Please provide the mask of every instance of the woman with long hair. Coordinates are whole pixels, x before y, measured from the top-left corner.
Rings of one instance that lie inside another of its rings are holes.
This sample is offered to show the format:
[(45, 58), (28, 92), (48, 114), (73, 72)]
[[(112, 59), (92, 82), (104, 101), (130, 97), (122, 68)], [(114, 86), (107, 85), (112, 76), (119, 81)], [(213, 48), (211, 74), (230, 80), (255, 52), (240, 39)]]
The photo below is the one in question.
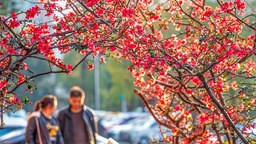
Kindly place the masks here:
[(56, 110), (57, 108), (57, 100), (56, 96), (48, 95), (47, 95), (43, 97), (41, 101), (36, 102), (34, 106), (34, 112), (29, 115), (28, 119), (28, 123), (26, 131), (26, 144), (64, 144), (64, 143), (59, 126), (57, 119), (53, 118), (52, 116)]

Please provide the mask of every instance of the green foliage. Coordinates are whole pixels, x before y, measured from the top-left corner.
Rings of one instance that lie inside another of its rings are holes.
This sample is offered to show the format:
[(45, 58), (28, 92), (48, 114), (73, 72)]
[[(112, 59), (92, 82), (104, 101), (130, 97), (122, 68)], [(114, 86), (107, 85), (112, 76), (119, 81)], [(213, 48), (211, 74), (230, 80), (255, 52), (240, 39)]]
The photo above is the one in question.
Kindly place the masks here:
[(120, 110), (121, 105), (120, 98), (121, 95), (124, 95), (125, 99), (127, 102), (127, 106), (128, 110), (133, 110), (139, 106), (142, 105), (140, 101), (133, 91), (134, 89), (133, 82), (134, 80), (130, 73), (127, 69), (130, 65), (131, 64), (127, 61), (123, 61), (119, 63), (114, 60), (110, 59), (111, 60), (108, 60), (104, 67), (111, 77), (110, 76), (109, 80), (111, 84), (109, 88), (103, 85), (102, 84), (102, 89), (105, 89), (101, 93), (103, 101), (102, 100), (102, 105), (104, 109), (116, 110)]
[(8, 5), (10, 3), (6, 0), (0, 0), (0, 4), (1, 6), (0, 11), (0, 15), (7, 15), (8, 13)]
[(87, 49), (89, 47), (86, 45), (77, 44), (75, 45), (74, 46), (75, 51), (78, 51), (79, 53), (79, 51)]
[(12, 13), (10, 12), (17, 11), (20, 9), (15, 5), (17, 5), (17, 1), (15, 0), (0, 0), (0, 6), (1, 4), (0, 11), (0, 15), (7, 15)]
[[(52, 94), (55, 95), (55, 80), (53, 79), (54, 75), (55, 74), (50, 74), (52, 75), (48, 75), (40, 77), (34, 79), (35, 81), (27, 85), (24, 85), (20, 87), (16, 90), (16, 92), (22, 100), (26, 104), (23, 108), (28, 111), (32, 111), (33, 109), (33, 105), (27, 104), (30, 101), (34, 103), (35, 102), (40, 99), (41, 99), (41, 97), (48, 94)], [(36, 60), (32, 61), (26, 61), (26, 62), (29, 67), (28, 67), (34, 74), (38, 74), (44, 72), (45, 72), (49, 69), (47, 64), (39, 60)], [(33, 93), (30, 93), (30, 91), (33, 91)], [(27, 90), (27, 92), (23, 91), (26, 90)]]
[(30, 101), (27, 96), (23, 96), (22, 100), (24, 104), (27, 104), (29, 101), (30, 103)]
[[(134, 79), (132, 78), (131, 73), (126, 69), (130, 66), (129, 62), (125, 61), (120, 62), (111, 58), (106, 59), (106, 63), (100, 65), (100, 89), (101, 103), (100, 105), (101, 109), (117, 111), (121, 110), (121, 104), (120, 95), (124, 95), (127, 102), (127, 110), (135, 110), (138, 106), (142, 105), (140, 101), (137, 97), (133, 92), (134, 87), (133, 84)], [(86, 94), (86, 99), (85, 103), (89, 106), (93, 108), (95, 103), (94, 92), (94, 70), (90, 71), (87, 70), (87, 65), (88, 64), (84, 63), (76, 69), (71, 75), (64, 74), (60, 74), (56, 75), (56, 87), (62, 87), (66, 92), (64, 98), (68, 98), (68, 91), (72, 86), (76, 85), (81, 87), (85, 90)], [(79, 56), (72, 52), (64, 57), (64, 62), (66, 63), (71, 61), (71, 64), (76, 62), (79, 60)], [(93, 63), (93, 59), (87, 61)]]

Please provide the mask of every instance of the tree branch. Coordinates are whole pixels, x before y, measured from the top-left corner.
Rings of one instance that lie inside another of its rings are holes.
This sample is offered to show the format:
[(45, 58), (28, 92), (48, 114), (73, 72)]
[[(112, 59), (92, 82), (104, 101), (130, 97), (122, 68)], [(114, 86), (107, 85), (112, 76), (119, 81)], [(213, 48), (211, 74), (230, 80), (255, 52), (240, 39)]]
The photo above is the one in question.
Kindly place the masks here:
[(212, 92), (204, 77), (200, 72), (198, 75), (198, 77), (202, 82), (205, 87), (205, 88), (207, 92), (211, 98), (214, 104), (216, 104), (216, 105), (221, 112), (222, 113), (229, 124), (234, 130), (238, 136), (243, 142), (243, 143), (248, 144), (249, 144), (247, 140), (237, 128), (227, 113), (223, 107), (219, 102)]

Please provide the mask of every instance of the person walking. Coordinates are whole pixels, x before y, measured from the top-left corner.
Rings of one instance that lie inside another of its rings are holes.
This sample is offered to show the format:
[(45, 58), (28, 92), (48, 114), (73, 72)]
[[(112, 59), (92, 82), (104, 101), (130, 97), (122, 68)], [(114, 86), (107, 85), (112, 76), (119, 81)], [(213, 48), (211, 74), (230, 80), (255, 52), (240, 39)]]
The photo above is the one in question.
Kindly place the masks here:
[(57, 98), (51, 95), (47, 95), (43, 97), (41, 101), (36, 102), (34, 106), (34, 112), (29, 115), (28, 118), (28, 122), (26, 130), (25, 138), (26, 144), (64, 144), (63, 138), (61, 132), (59, 128), (59, 124), (56, 118), (52, 117), (52, 116), (56, 110), (57, 106)]
[(58, 118), (60, 124), (60, 128), (64, 138), (65, 144), (96, 144), (96, 140), (97, 130), (96, 121), (94, 115), (94, 111), (88, 107), (84, 105), (85, 96), (85, 92), (79, 87), (75, 86), (71, 88), (69, 96), (69, 100), (70, 104), (69, 106), (62, 109), (59, 113), (57, 118)]

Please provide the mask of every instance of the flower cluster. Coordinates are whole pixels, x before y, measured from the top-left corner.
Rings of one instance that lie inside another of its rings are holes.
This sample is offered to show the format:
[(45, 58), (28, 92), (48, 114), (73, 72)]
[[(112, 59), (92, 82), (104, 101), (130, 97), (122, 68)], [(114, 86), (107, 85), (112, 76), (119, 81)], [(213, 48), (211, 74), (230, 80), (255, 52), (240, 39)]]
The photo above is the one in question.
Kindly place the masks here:
[[(250, 14), (246, 16), (248, 7), (245, 0), (231, 0), (219, 1), (214, 7), (204, 0), (169, 0), (156, 3), (152, 0), (139, 0), (135, 1), (117, 0), (69, 0), (63, 6), (56, 0), (44, 2), (41, 6), (35, 5), (26, 11), (25, 20), (18, 20), (19, 15), (14, 13), (9, 17), (1, 19), (0, 28), (0, 67), (1, 71), (0, 88), (6, 100), (11, 106), (21, 102), (16, 96), (10, 97), (20, 85), (27, 84), (30, 92), (33, 88), (30, 84), (32, 78), (46, 74), (63, 72), (70, 74), (82, 62), (87, 61), (89, 71), (94, 69), (94, 65), (86, 60), (88, 56), (95, 58), (99, 55), (99, 61), (104, 64), (107, 58), (122, 59), (130, 60), (131, 65), (128, 69), (135, 79), (136, 94), (140, 97), (159, 124), (171, 130), (172, 134), (163, 139), (168, 143), (220, 143), (226, 140), (233, 143), (238, 138), (247, 143), (242, 131), (237, 130), (236, 124), (245, 124), (250, 123), (250, 111), (255, 109), (255, 82), (255, 75), (256, 63), (254, 59), (255, 51), (256, 28)], [(41, 60), (49, 65), (49, 71), (41, 74), (34, 74), (24, 60)], [(75, 53), (74, 58), (77, 63), (73, 65), (64, 63), (58, 54), (64, 55)], [(39, 23), (31, 21), (37, 16), (47, 17), (47, 21)]]

